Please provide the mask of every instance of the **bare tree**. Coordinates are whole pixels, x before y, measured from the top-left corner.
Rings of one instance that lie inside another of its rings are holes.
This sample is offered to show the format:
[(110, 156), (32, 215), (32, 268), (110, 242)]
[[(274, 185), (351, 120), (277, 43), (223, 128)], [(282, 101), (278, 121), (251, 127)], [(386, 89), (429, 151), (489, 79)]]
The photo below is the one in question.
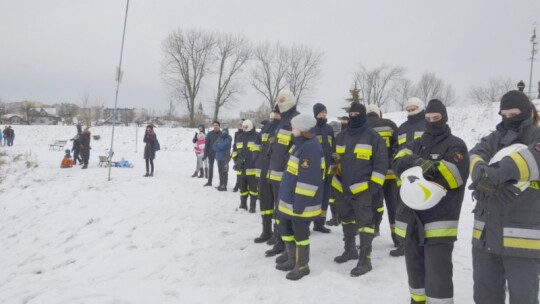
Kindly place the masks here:
[(217, 40), (216, 55), (219, 63), (218, 72), (218, 83), (216, 95), (213, 100), (214, 110), (213, 120), (218, 120), (219, 112), (221, 107), (235, 100), (235, 95), (241, 91), (242, 86), (239, 84), (238, 79), (243, 67), (250, 58), (251, 54), (251, 45), (248, 39), (241, 35), (221, 34)]
[(446, 106), (453, 104), (455, 101), (455, 91), (451, 85), (446, 85), (444, 81), (436, 76), (435, 73), (428, 72), (424, 72), (420, 80), (417, 84), (415, 90), (415, 95), (423, 100), (427, 103), (430, 99), (438, 99), (442, 101)]
[(192, 29), (184, 31), (177, 29), (169, 34), (163, 43), (163, 49), (164, 55), (162, 65), (162, 73), (164, 81), (170, 88), (174, 96), (180, 100), (185, 102), (189, 115), (189, 123), (192, 128), (194, 125), (195, 101), (201, 87), (201, 82), (209, 72), (210, 65), (214, 59), (212, 53), (214, 47), (216, 43), (215, 35), (213, 33)]
[(290, 48), (289, 67), (285, 77), (291, 91), (296, 96), (297, 104), (301, 104), (301, 99), (305, 93), (307, 96), (314, 87), (319, 79), (324, 55), (322, 51), (312, 49), (306, 46), (298, 45)]
[(496, 79), (489, 79), (487, 86), (474, 86), (469, 89), (466, 95), (475, 102), (478, 103), (487, 103), (499, 101), (504, 94), (510, 90), (514, 89), (513, 81), (509, 78), (506, 79), (500, 78)]
[(394, 87), (401, 78), (405, 72), (405, 69), (399, 66), (392, 66), (383, 64), (371, 70), (366, 69), (364, 66), (360, 65), (360, 69), (355, 74), (355, 79), (359, 84), (363, 94), (364, 102), (367, 104), (375, 104), (380, 108), (390, 100), (393, 94)]
[(279, 91), (286, 86), (286, 81), (285, 77), (288, 70), (289, 54), (288, 49), (283, 46), (278, 42), (275, 43), (265, 42), (260, 44), (255, 48), (254, 53), (255, 67), (252, 72), (252, 86), (268, 101), (270, 108), (274, 108), (276, 98)]
[(82, 122), (88, 127), (92, 126), (91, 125), (92, 117), (92, 112), (90, 106), (90, 94), (87, 92), (85, 92), (82, 97), (81, 100), (81, 107), (79, 112)]
[(396, 104), (399, 106), (399, 110), (403, 110), (405, 103), (410, 97), (414, 97), (414, 85), (413, 83), (410, 79), (404, 78), (397, 80), (396, 86), (394, 91), (395, 93), (394, 99)]

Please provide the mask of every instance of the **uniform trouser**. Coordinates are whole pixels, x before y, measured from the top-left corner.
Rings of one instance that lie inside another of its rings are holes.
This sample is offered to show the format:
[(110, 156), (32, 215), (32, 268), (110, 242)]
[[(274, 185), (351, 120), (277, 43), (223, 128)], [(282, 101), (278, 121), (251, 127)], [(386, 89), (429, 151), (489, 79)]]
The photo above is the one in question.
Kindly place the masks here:
[(320, 217), (314, 220), (314, 224), (317, 225), (324, 225), (325, 223), (328, 206), (329, 204), (331, 184), (331, 177), (327, 177), (323, 183), (322, 202), (321, 207), (322, 211)]
[(365, 233), (373, 235), (374, 231), (373, 218), (371, 202), (371, 194), (368, 190), (353, 196), (345, 196), (340, 192), (336, 190), (335, 192), (335, 202), (340, 221), (344, 232), (349, 230), (347, 227), (353, 226), (357, 229), (359, 233)]
[(266, 179), (259, 179), (258, 185), (258, 189), (260, 204), (260, 211), (262, 216), (271, 215), (275, 214), (274, 213), (274, 203), (272, 199), (273, 198), (271, 186), (270, 185)]
[(225, 160), (221, 161), (217, 161), (220, 184), (226, 187), (228, 182), (228, 164)]
[(397, 207), (398, 203), (399, 203), (398, 198), (398, 187), (395, 179), (389, 179), (384, 182), (383, 189), (384, 199), (387, 211), (387, 214), (392, 234), (394, 240), (395, 238), (395, 219)]
[(540, 259), (519, 257), (504, 256), (496, 254), (489, 253), (482, 249), (473, 248), (472, 252), (473, 262), (474, 298), (475, 303), (480, 304), (505, 304), (505, 283), (507, 280), (509, 294), (510, 304), (539, 304), (539, 267)]
[[(196, 152), (197, 162), (196, 171), (198, 171), (201, 169), (208, 168), (208, 161), (206, 158), (203, 162), (203, 153), (202, 153), (197, 154)], [(218, 171), (219, 169), (219, 160), (218, 162)]]
[(309, 229), (310, 221), (303, 221), (293, 220), (282, 218), (279, 225), (279, 230), (283, 240), (286, 241), (293, 241), (292, 237), (294, 237), (294, 242), (295, 240), (297, 246), (304, 246), (309, 245), (309, 236), (310, 232)]
[(454, 247), (453, 243), (427, 244), (421, 247), (417, 240), (417, 236), (413, 236), (413, 238), (406, 241), (404, 248), (409, 287), (411, 298), (411, 303), (448, 303), (453, 303), (453, 285), (452, 278), (453, 274), (452, 253)]
[(240, 182), (239, 186), (240, 192), (240, 196), (251, 196), (251, 197), (256, 199), (258, 197), (257, 180), (256, 181), (255, 175), (238, 175), (237, 178), (238, 178)]
[(378, 189), (380, 190), (375, 193), (372, 193), (372, 198), (371, 202), (373, 217), (373, 223), (375, 227), (376, 232), (378, 232), (380, 224), (382, 221), (383, 216), (384, 212), (384, 203), (383, 198), (384, 200), (382, 189)]
[(213, 157), (208, 157), (209, 172), (208, 173), (208, 183), (212, 184), (213, 176), (214, 164), (215, 158)]

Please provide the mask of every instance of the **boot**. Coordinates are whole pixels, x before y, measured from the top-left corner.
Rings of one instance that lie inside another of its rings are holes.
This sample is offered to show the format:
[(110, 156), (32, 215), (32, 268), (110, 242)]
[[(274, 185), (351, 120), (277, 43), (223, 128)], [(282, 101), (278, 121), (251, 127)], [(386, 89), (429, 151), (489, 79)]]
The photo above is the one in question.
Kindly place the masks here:
[(150, 175), (147, 171), (145, 175), (142, 176), (145, 177), (149, 177)]
[(239, 209), (243, 209), (247, 210), (247, 198), (249, 197), (245, 196), (240, 196), (241, 202), (239, 208)]
[(273, 225), (274, 231), (273, 229), (273, 233), (270, 239), (266, 242), (268, 246), (269, 245), (275, 245), (277, 241), (278, 235), (278, 226), (275, 222)]
[(197, 177), (198, 173), (198, 170), (196, 170), (191, 177), (193, 177), (191, 178)]
[(272, 230), (271, 215), (263, 215), (262, 218), (262, 224), (263, 228), (262, 232), (260, 236), (254, 239), (255, 244), (256, 243), (261, 243), (265, 242), (271, 238), (272, 234)]
[(226, 186), (224, 185), (219, 185), (221, 186), (217, 187), (217, 190), (220, 191), (227, 191)]
[(234, 192), (238, 192), (239, 190), (239, 178), (237, 174), (237, 177), (235, 185), (232, 191)]
[(283, 271), (291, 271), (295, 267), (296, 261), (296, 245), (294, 241), (292, 242), (287, 242), (285, 243), (287, 258), (285, 262), (276, 264), (276, 269)]
[(326, 222), (326, 225), (331, 226), (338, 226), (339, 224), (339, 222), (337, 214), (337, 209), (335, 205), (335, 203), (331, 204), (329, 204), (330, 210), (332, 215), (332, 219)]
[(204, 178), (208, 178), (208, 168), (204, 168)]
[(317, 231), (323, 233), (330, 233), (331, 231), (330, 229), (324, 226), (325, 222), (325, 218), (322, 217), (315, 219), (314, 224), (313, 231)]
[(203, 185), (205, 187), (212, 186), (212, 183), (209, 181), (207, 181), (207, 183)]
[(395, 248), (398, 248), (400, 246), (400, 242), (397, 237), (397, 235), (393, 232), (391, 232), (391, 237)]
[(405, 255), (404, 250), (404, 246), (401, 242), (398, 247), (395, 249), (390, 251), (389, 254), (394, 257), (398, 257), (403, 256)]
[(266, 257), (269, 257), (274, 256), (281, 253), (285, 250), (285, 246), (278, 233), (276, 237), (277, 237), (276, 243), (275, 244), (272, 248), (272, 249), (266, 251), (265, 253)]
[(275, 262), (277, 264), (281, 264), (287, 261), (288, 259), (288, 255), (287, 251), (283, 251), (280, 255), (276, 257)]
[(371, 257), (372, 246), (373, 234), (365, 233), (360, 233), (360, 245), (359, 260), (357, 266), (351, 270), (350, 274), (354, 277), (357, 277), (365, 274), (372, 270)]
[(343, 237), (344, 243), (344, 251), (341, 255), (334, 258), (334, 261), (339, 264), (344, 263), (350, 260), (354, 260), (358, 259), (358, 253), (355, 242), (356, 238), (356, 225), (343, 225), (344, 239)]
[(382, 221), (383, 217), (383, 212), (376, 212), (375, 223), (375, 232), (374, 237), (376, 237), (380, 236), (380, 225)]
[(250, 196), (250, 200), (249, 213), (255, 213), (256, 211), (256, 205), (257, 197)]
[(290, 280), (298, 280), (310, 273), (310, 270), (308, 265), (309, 261), (309, 257), (310, 245), (304, 246), (296, 246), (296, 263), (292, 271), (287, 274), (286, 278)]
[(198, 178), (204, 178), (204, 172), (202, 167), (201, 169), (200, 167), (199, 172)]

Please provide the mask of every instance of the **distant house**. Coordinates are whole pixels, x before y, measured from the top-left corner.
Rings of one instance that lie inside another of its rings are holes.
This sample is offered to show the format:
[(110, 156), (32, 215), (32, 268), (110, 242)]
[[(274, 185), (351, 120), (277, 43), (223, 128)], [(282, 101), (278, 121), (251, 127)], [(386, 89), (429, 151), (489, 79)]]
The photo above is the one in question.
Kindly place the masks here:
[(25, 122), (22, 116), (18, 114), (6, 114), (2, 116), (1, 115), (0, 120), (2, 124), (17, 125), (25, 124)]
[(28, 111), (28, 118), (29, 124), (54, 125), (57, 125), (61, 119), (57, 114), (57, 108), (47, 108), (43, 107), (41, 108), (30, 108)]

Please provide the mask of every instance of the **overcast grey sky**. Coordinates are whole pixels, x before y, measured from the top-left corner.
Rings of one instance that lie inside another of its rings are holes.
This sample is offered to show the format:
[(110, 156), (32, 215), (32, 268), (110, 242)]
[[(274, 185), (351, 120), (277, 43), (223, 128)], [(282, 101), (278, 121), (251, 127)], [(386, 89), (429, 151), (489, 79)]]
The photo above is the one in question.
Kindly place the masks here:
[[(131, 0), (130, 4), (123, 65), (124, 77), (120, 90), (119, 107), (167, 108), (168, 93), (160, 78), (161, 42), (173, 28), (194, 28), (244, 34), (254, 42), (279, 40), (286, 45), (297, 43), (320, 49), (326, 54), (318, 89), (308, 103), (325, 102), (332, 117), (343, 114), (338, 109), (342, 106), (352, 84), (352, 76), (360, 62), (370, 68), (383, 63), (400, 65), (406, 68), (408, 77), (416, 82), (424, 71), (430, 71), (454, 86), (459, 100), (464, 101), (467, 89), (474, 84), (485, 84), (491, 78), (510, 78), (528, 83), (531, 45), (529, 41), (534, 21), (540, 23), (540, 0), (511, 1), (501, 0), (404, 1), (316, 0), (173, 0), (143, 1)], [(86, 92), (107, 106), (114, 105), (115, 69), (118, 63), (126, 0), (0, 0), (0, 98), (5, 101), (35, 100), (48, 103), (67, 102), (79, 103)], [(256, 108), (263, 100), (245, 81), (245, 92), (234, 107), (226, 110), (229, 117), (236, 116), (240, 108)], [(540, 82), (540, 61), (536, 61), (532, 83)], [(213, 92), (213, 84), (204, 88), (208, 94)], [(207, 113), (211, 113), (211, 105), (204, 104)], [(201, 102), (209, 101), (208, 96), (201, 96)]]

